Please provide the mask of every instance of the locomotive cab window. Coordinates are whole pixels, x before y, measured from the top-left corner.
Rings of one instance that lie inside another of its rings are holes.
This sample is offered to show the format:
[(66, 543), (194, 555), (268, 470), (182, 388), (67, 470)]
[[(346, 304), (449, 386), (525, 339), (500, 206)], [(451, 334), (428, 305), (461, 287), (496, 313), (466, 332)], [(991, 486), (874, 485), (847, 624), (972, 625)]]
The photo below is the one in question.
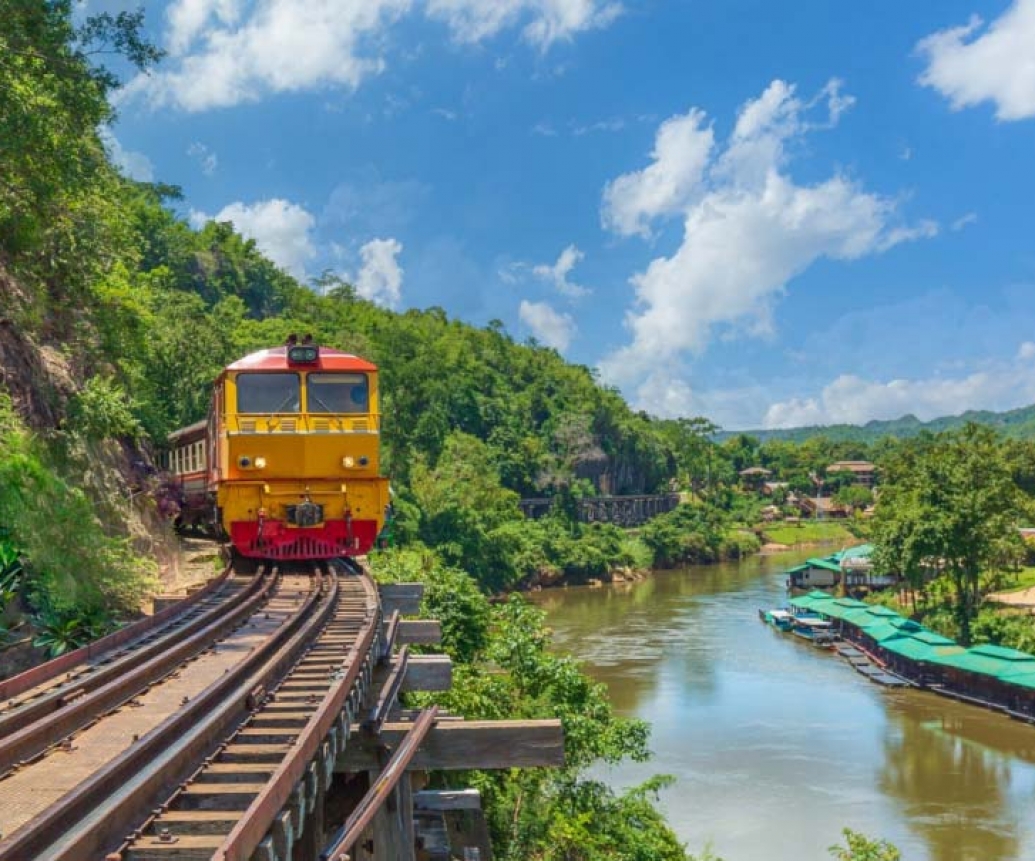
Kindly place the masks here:
[(307, 377), (307, 408), (310, 413), (365, 413), (369, 411), (369, 391), (367, 375), (363, 374), (310, 373)]
[(266, 414), (279, 413), (300, 413), (300, 384), (299, 375), (294, 373), (239, 373), (236, 378), (237, 392), (237, 412)]

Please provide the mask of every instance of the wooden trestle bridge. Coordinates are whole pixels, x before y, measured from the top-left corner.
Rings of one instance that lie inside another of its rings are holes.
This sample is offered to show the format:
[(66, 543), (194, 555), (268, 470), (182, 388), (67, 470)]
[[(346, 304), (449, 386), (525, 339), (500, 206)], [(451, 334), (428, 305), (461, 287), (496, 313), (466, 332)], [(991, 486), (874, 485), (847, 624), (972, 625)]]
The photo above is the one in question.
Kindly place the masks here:
[[(607, 522), (626, 527), (641, 525), (654, 517), (675, 509), (679, 505), (680, 496), (677, 492), (667, 494), (608, 496), (584, 497), (578, 501), (579, 519), (583, 522)], [(550, 511), (554, 501), (551, 497), (520, 499), (521, 510), (526, 517), (536, 519), (545, 515)]]
[[(409, 644), (433, 644), (441, 638), (439, 622), (403, 618), (418, 613), (423, 588), (418, 584), (376, 586), (366, 574), (343, 563), (309, 572), (265, 570), (246, 576), (229, 569), (193, 595), (97, 643), (0, 682), (0, 860), (107, 861), (345, 861), (414, 861), (416, 854), (415, 808), (434, 818), (453, 808), (480, 811), (476, 792), (421, 792), (424, 771), (561, 765), (564, 741), (559, 721), (467, 721), (434, 708), (413, 711), (400, 707), (399, 695), (405, 691), (449, 689), (452, 672), (448, 656), (410, 654)], [(489, 846), (473, 842), (481, 859), (489, 858)]]

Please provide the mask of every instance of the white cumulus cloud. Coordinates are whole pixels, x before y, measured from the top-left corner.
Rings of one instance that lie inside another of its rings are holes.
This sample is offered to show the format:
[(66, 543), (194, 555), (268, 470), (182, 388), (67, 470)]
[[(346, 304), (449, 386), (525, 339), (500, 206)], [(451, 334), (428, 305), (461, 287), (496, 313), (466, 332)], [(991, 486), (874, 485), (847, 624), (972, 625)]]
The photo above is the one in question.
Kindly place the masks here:
[(649, 223), (654, 217), (677, 212), (684, 208), (700, 185), (713, 148), (714, 136), (703, 112), (693, 109), (687, 115), (673, 117), (663, 122), (658, 131), (655, 146), (651, 154), (652, 164), (640, 171), (622, 175), (605, 187), (602, 214), (604, 226), (623, 235), (649, 235)]
[(359, 295), (378, 304), (391, 308), (397, 307), (401, 298), (401, 288), (404, 271), (396, 259), (403, 249), (402, 243), (393, 238), (371, 240), (360, 248), (361, 268), (355, 279), (355, 287)]
[(413, 0), (256, 0), (252, 2), (176, 0), (169, 9), (170, 32), (167, 39), (174, 55), (162, 71), (136, 77), (119, 97), (123, 100), (141, 95), (155, 106), (173, 105), (188, 111), (200, 111), (255, 101), (269, 94), (302, 91), (332, 85), (355, 89), (365, 78), (382, 70), (384, 65), (376, 38), (395, 19), (410, 9)]
[(544, 344), (561, 352), (567, 349), (575, 332), (576, 328), (573, 318), (567, 314), (557, 312), (548, 303), (538, 303), (522, 300), (519, 307), (519, 317), (529, 328), (537, 339)]
[(199, 162), (203, 175), (212, 176), (215, 172), (218, 166), (218, 156), (205, 145), (200, 142), (192, 142), (187, 149), (187, 154)]
[(921, 84), (934, 88), (949, 100), (953, 108), (960, 109), (988, 101), (995, 102), (997, 119), (1006, 121), (1035, 117), (1035, 0), (1015, 0), (1006, 11), (985, 28), (980, 18), (973, 16), (967, 25), (939, 31), (923, 39), (917, 46), (917, 51), (926, 57), (928, 65), (920, 77)]
[(142, 153), (125, 149), (110, 129), (102, 128), (98, 133), (111, 160), (120, 170), (124, 175), (139, 182), (151, 182), (154, 178), (154, 166), (148, 157)]
[(317, 254), (310, 235), (316, 220), (303, 207), (277, 198), (249, 204), (235, 202), (228, 205), (213, 216), (197, 211), (191, 211), (190, 221), (197, 227), (208, 221), (231, 222), (242, 235), (255, 241), (259, 249), (276, 263), (300, 278), (305, 276), (305, 264)]
[(597, 0), (428, 0), (428, 14), (447, 23), (456, 39), (463, 42), (477, 42), (495, 35), (505, 28), (524, 21), (523, 34), (526, 40), (543, 49), (558, 41), (568, 41), (579, 32), (606, 27), (622, 13), (620, 3)]
[(543, 50), (555, 42), (571, 40), (577, 33), (609, 25), (621, 12), (620, 4), (603, 0), (329, 0), (172, 0), (166, 11), (167, 28), (164, 41), (170, 56), (157, 72), (135, 77), (117, 96), (118, 103), (141, 98), (155, 107), (174, 106), (192, 113), (257, 101), (271, 94), (306, 91), (332, 86), (355, 90), (366, 78), (384, 71), (391, 27), (416, 10), (447, 24), (457, 42), (474, 43), (493, 36), (505, 28), (522, 24), (524, 39)]
[[(851, 374), (839, 376), (824, 388), (817, 397), (795, 398), (773, 404), (767, 409), (763, 422), (765, 428), (775, 428), (844, 423), (861, 424), (871, 420), (895, 419), (910, 413), (924, 421), (947, 415), (957, 415), (968, 410), (1001, 410), (1014, 408), (1035, 401), (1035, 381), (1030, 366), (1022, 360), (1035, 356), (1035, 346), (1028, 341), (1019, 351), (1020, 359), (957, 377), (936, 377), (925, 379), (896, 379), (884, 382), (864, 379)], [(1031, 355), (1025, 357), (1026, 347), (1032, 347)]]
[(570, 297), (578, 297), (583, 296), (590, 292), (587, 288), (572, 282), (567, 279), (572, 270), (586, 255), (573, 244), (568, 246), (563, 250), (554, 264), (542, 264), (534, 266), (533, 272), (535, 276), (552, 284), (559, 293)]
[[(685, 357), (703, 351), (718, 326), (728, 334), (764, 335), (772, 331), (772, 309), (790, 281), (820, 259), (851, 260), (938, 232), (933, 221), (904, 226), (897, 217), (895, 199), (865, 191), (857, 181), (838, 173), (812, 185), (800, 185), (788, 174), (789, 147), (813, 130), (832, 126), (852, 101), (833, 80), (808, 103), (796, 98), (794, 86), (774, 80), (760, 97), (744, 104), (725, 147), (716, 147), (713, 132), (702, 111), (694, 110), (661, 123), (649, 167), (618, 178), (603, 190), (603, 222), (621, 234), (647, 234), (655, 218), (680, 215), (684, 226), (681, 246), (670, 256), (657, 258), (631, 279), (637, 303), (625, 318), (633, 340), (600, 362), (604, 378), (619, 384), (642, 387), (635, 398), (643, 408), (654, 410), (650, 396), (673, 388)], [(817, 120), (811, 117), (821, 106), (825, 111)]]

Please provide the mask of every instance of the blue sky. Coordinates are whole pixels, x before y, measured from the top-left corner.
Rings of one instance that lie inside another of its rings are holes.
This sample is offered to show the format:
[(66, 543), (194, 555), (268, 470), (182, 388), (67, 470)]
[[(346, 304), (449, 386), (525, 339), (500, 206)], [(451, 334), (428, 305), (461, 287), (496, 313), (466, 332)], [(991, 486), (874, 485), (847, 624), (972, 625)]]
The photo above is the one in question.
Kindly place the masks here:
[[(476, 326), (498, 318), (518, 340), (533, 336), (573, 361), (594, 367), (635, 406), (664, 416), (704, 414), (730, 429), (893, 418), (911, 411), (924, 419), (974, 408), (1007, 409), (1035, 400), (1035, 0), (837, 3), (821, 0), (176, 0), (148, 5), (148, 27), (169, 55), (152, 75), (131, 79), (117, 97), (120, 116), (108, 142), (127, 173), (182, 186), (185, 217), (230, 220), (278, 262), (304, 279), (330, 268), (353, 281), (364, 296), (398, 310), (436, 305)], [(87, 0), (87, 12), (133, 6), (120, 0)]]

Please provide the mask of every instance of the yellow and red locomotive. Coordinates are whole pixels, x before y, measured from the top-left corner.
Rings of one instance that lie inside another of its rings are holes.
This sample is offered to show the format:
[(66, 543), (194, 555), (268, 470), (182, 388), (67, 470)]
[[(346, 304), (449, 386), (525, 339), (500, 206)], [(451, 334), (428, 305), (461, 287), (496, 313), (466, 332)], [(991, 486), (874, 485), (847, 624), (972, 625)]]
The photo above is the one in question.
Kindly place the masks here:
[(208, 419), (170, 434), (169, 467), (179, 481), (183, 500), (180, 518), (186, 525), (198, 520), (203, 509), (241, 557), (287, 561), (363, 555), (373, 547), (383, 526), (390, 501), (387, 480), (379, 475), (379, 443), (380, 423), (377, 366), (358, 357), (291, 337), (286, 346), (255, 352), (227, 366), (216, 379)]

